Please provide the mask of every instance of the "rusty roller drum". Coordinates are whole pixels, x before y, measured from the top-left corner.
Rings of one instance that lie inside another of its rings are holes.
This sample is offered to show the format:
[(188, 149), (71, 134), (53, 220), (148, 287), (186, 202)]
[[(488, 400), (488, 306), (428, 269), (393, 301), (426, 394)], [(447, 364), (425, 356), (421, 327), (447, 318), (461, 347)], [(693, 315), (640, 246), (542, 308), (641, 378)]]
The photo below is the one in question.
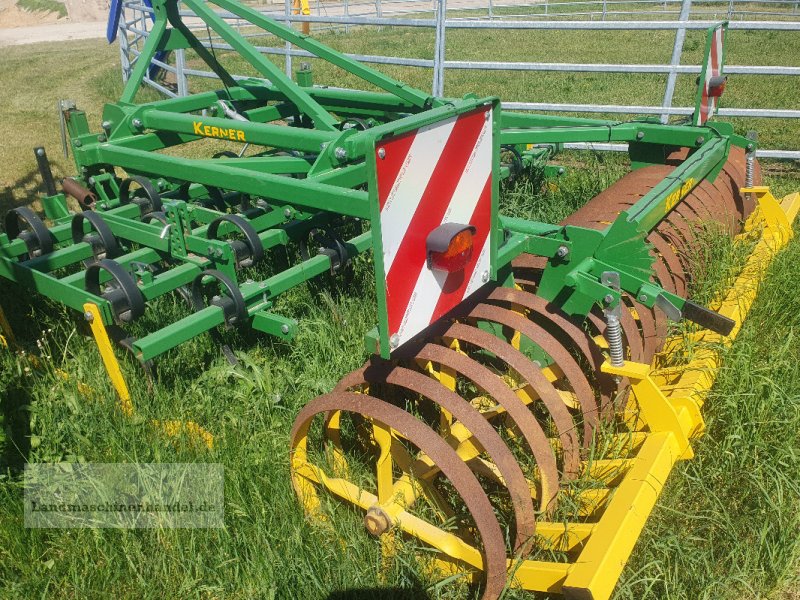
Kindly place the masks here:
[[(332, 393), (313, 400), (299, 413), (291, 436), (294, 487), (308, 510), (317, 510), (322, 488), (365, 511), (365, 527), (377, 537), (391, 530), (414, 536), (439, 550), (444, 557), (458, 555), (460, 566), (483, 572), (483, 599), (496, 598), (506, 583), (508, 559), (526, 556), (536, 542), (536, 521), (550, 518), (568, 484), (581, 474), (583, 462), (604, 421), (613, 421), (627, 384), (599, 372), (605, 357), (605, 321), (599, 307), (583, 320), (572, 318), (534, 293), (546, 260), (540, 256), (522, 255), (513, 262), (516, 288), (496, 288), (433, 329), (428, 339), (405, 357), (386, 361), (376, 357), (343, 379)], [(737, 191), (744, 185), (745, 157), (735, 147), (715, 182), (703, 181), (648, 236), (654, 258), (654, 281), (676, 294), (685, 295), (692, 277), (685, 250), (693, 243), (698, 223), (714, 220), (734, 235), (753, 208), (753, 202)], [(561, 223), (602, 229), (666, 177), (685, 155), (674, 153), (665, 164), (633, 170)], [(621, 322), (625, 352), (629, 360), (651, 362), (667, 335), (666, 317), (626, 296)], [(533, 359), (529, 348), (536, 348), (546, 360)], [(320, 423), (315, 435), (311, 433), (315, 418)]]

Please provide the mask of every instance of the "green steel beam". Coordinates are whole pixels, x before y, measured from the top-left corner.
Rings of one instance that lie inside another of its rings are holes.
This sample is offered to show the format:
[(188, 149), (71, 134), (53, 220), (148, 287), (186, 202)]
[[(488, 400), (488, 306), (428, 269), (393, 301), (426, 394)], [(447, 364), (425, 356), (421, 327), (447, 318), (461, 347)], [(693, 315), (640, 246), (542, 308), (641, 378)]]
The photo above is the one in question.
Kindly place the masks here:
[(652, 231), (680, 202), (693, 188), (723, 164), (727, 157), (730, 143), (726, 138), (716, 138), (707, 142), (625, 212), (629, 221), (637, 223), (643, 231)]
[(369, 218), (368, 193), (358, 190), (344, 189), (331, 185), (318, 183), (312, 180), (299, 180), (274, 174), (256, 173), (217, 161), (213, 165), (209, 161), (182, 158), (120, 147), (110, 144), (102, 144), (93, 149), (93, 163), (111, 163), (123, 168), (156, 176), (195, 182), (210, 186), (219, 186), (222, 182), (232, 190), (316, 210), (326, 210), (348, 216)]
[(174, 113), (157, 110), (149, 110), (141, 113), (142, 128), (220, 139), (242, 143), (250, 143), (284, 149), (294, 149), (312, 152), (320, 152), (323, 144), (328, 143), (336, 139), (339, 133), (334, 131), (322, 131), (261, 123), (247, 122), (217, 117), (203, 117), (198, 115)]
[(302, 112), (310, 117), (318, 129), (332, 131), (336, 130), (338, 121), (306, 93), (304, 89), (287, 77), (276, 64), (267, 58), (214, 12), (205, 1), (191, 0), (183, 0), (183, 4), (190, 9), (237, 51), (242, 57), (286, 95), (298, 108)]
[[(238, 2), (230, 0), (211, 0), (219, 7), (236, 15), (286, 41), (291, 43), (385, 91), (390, 93), (420, 108), (427, 108), (441, 103), (424, 92), (411, 87), (359, 62), (349, 58), (312, 38), (297, 32), (293, 29), (263, 15), (257, 11)], [(197, 0), (188, 0), (194, 4)]]

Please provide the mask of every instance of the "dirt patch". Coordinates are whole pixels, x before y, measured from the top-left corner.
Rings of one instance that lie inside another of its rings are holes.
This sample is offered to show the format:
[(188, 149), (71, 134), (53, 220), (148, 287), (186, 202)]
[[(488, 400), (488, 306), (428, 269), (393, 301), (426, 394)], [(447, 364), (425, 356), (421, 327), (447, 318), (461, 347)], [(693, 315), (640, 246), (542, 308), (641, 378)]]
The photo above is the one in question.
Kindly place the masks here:
[(108, 0), (64, 0), (67, 10), (69, 20), (73, 22), (88, 22), (107, 21), (109, 13), (110, 7)]
[[(58, 22), (60, 16), (55, 12), (27, 11), (22, 9), (16, 5), (16, 0), (0, 0), (0, 29), (28, 27)], [(67, 20), (61, 19), (61, 23)]]

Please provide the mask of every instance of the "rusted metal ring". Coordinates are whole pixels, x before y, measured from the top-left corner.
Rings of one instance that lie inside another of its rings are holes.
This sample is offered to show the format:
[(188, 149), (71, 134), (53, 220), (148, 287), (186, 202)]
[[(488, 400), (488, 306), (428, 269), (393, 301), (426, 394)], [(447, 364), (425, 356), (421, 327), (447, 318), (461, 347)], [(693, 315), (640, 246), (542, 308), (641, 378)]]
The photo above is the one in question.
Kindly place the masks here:
[[(295, 419), (290, 436), (290, 447), (293, 454), (301, 439), (305, 438), (315, 416), (333, 411), (342, 411), (356, 413), (378, 421), (395, 430), (429, 457), (457, 491), (474, 521), (482, 541), (485, 570), (485, 587), (482, 600), (495, 600), (502, 592), (507, 580), (506, 553), (503, 534), (490, 501), (476, 477), (450, 446), (445, 442), (427, 425), (412, 415), (393, 405), (365, 394), (338, 392), (320, 396), (305, 406)], [(302, 489), (298, 481), (298, 476), (292, 471), (292, 481), (296, 494), (302, 498)]]
[(416, 358), (434, 362), (460, 373), (482, 389), (506, 410), (507, 416), (512, 419), (525, 439), (538, 465), (542, 483), (539, 496), (540, 501), (539, 510), (544, 513), (553, 509), (559, 486), (559, 479), (555, 456), (547, 438), (538, 422), (521, 399), (493, 372), (472, 358), (446, 347), (434, 344), (427, 344), (417, 353)]
[(470, 317), (494, 322), (519, 332), (536, 344), (551, 357), (563, 374), (566, 381), (572, 388), (578, 400), (583, 418), (583, 433), (582, 446), (588, 447), (599, 420), (598, 406), (592, 389), (584, 373), (575, 359), (563, 345), (545, 329), (519, 314), (507, 309), (488, 304), (482, 303), (473, 308), (469, 315)]
[(417, 371), (383, 361), (375, 361), (359, 370), (362, 384), (385, 383), (409, 390), (430, 400), (450, 413), (467, 428), (493, 461), (508, 488), (514, 513), (516, 529), (515, 550), (522, 548), (535, 533), (535, 515), (530, 490), (521, 468), (509, 449), (492, 426), (480, 412), (457, 394), (431, 378)]
[(452, 323), (443, 335), (449, 338), (454, 338), (488, 351), (507, 364), (522, 377), (533, 390), (548, 411), (558, 433), (562, 449), (563, 477), (568, 480), (578, 475), (580, 464), (580, 445), (573, 419), (567, 407), (552, 384), (528, 357), (507, 342), (485, 331), (464, 323)]

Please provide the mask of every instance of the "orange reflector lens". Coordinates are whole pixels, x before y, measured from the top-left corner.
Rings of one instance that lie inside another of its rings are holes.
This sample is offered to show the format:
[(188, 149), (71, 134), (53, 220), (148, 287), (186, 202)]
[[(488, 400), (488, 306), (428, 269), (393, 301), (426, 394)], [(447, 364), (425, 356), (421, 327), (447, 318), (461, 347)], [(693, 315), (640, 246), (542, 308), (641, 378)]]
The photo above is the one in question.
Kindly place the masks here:
[(473, 232), (472, 228), (467, 228), (454, 236), (451, 240), (446, 250), (439, 252), (432, 251), (429, 255), (429, 263), (431, 267), (437, 269), (452, 273), (463, 270), (472, 256), (473, 248)]
[(711, 78), (709, 82), (708, 96), (715, 98), (721, 97), (724, 93), (727, 81), (727, 77), (720, 75)]

